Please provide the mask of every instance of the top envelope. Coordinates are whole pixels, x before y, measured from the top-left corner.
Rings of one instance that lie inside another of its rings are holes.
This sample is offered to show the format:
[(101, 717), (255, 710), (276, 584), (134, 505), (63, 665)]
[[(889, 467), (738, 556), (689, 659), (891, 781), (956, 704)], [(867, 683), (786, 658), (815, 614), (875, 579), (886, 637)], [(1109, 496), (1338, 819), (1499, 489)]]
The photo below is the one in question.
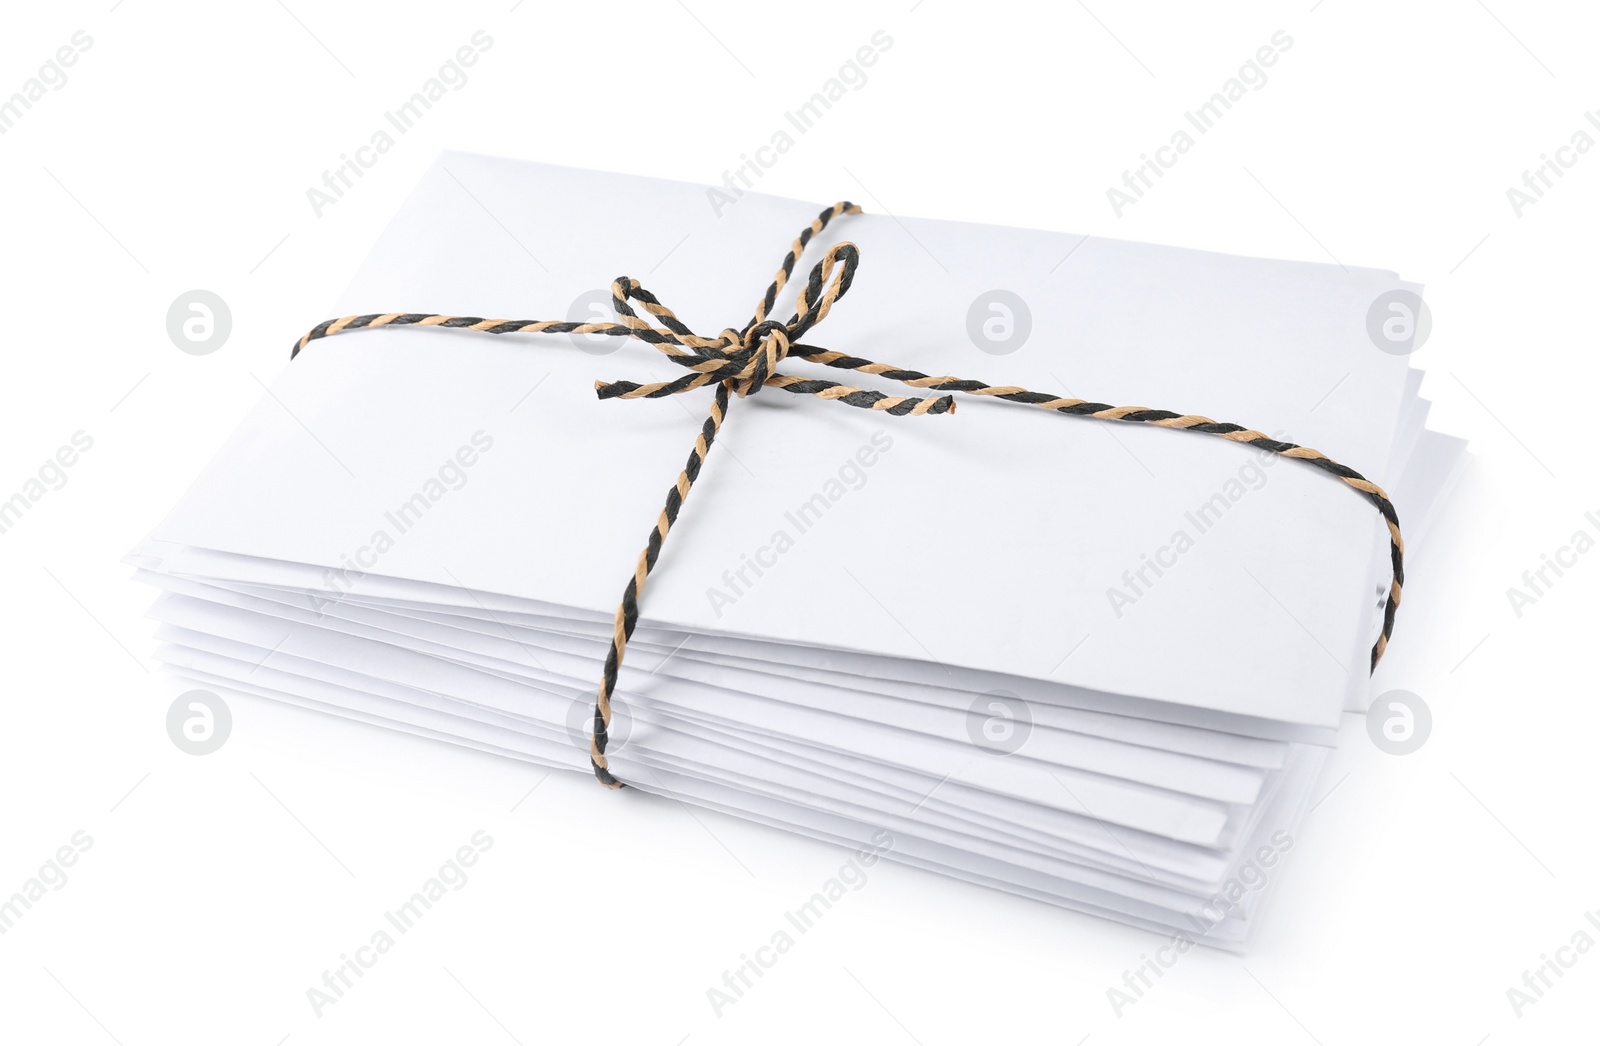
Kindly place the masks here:
[[(960, 396), (953, 416), (892, 417), (770, 387), (737, 401), (641, 600), (643, 624), (957, 666), (1058, 685), (1319, 727), (1334, 725), (1347, 697), (1364, 692), (1378, 594), (1388, 586), (1387, 531), (1371, 503), (1320, 470), (1202, 434), (1058, 415), (1015, 404)], [(590, 622), (607, 621), (706, 412), (709, 390), (657, 400), (596, 400), (594, 380), (656, 381), (687, 374), (636, 339), (483, 333), (410, 327), (353, 332), (311, 343), (279, 378), (152, 539), (327, 568), (327, 588), (359, 592), (362, 572), (504, 595)], [(852, 290), (804, 340), (892, 365), (1080, 398), (1208, 415), (1314, 448), (1385, 484), (1407, 395), (1407, 362), (1377, 350), (1367, 335), (1368, 307), (1399, 284), (1388, 272), (1234, 257), (1063, 234), (869, 214), (839, 217), (810, 247), (773, 314), (786, 320), (802, 277), (830, 243), (853, 240), (863, 256)], [(701, 186), (449, 153), (432, 167), (330, 314), (433, 312), (511, 319), (594, 319), (614, 277), (633, 275), (703, 336), (746, 323), (788, 245), (823, 205), (748, 194), (717, 215)], [(905, 393), (903, 386), (790, 358), (779, 370)]]

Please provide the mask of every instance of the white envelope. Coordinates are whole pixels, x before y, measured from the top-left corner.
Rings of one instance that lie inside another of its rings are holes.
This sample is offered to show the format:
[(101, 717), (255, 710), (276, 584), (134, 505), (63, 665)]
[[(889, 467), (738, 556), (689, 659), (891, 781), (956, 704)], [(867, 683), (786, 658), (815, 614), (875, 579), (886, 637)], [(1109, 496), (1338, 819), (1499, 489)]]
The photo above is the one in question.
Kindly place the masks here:
[[(1202, 435), (1054, 415), (1013, 404), (962, 399), (954, 416), (895, 418), (769, 389), (736, 404), (642, 600), (642, 626), (815, 647), (1034, 679), (1044, 701), (1055, 684), (1316, 728), (1331, 728), (1346, 701), (1365, 692), (1376, 588), (1387, 580), (1387, 533), (1371, 504), (1318, 470)], [(299, 356), (153, 537), (176, 544), (340, 570), (479, 431), (494, 441), (467, 476), (394, 540), (370, 574), (492, 593), (604, 622), (693, 439), (709, 392), (660, 401), (596, 401), (594, 379), (654, 380), (682, 373), (640, 343), (595, 357), (564, 338), (388, 328), (317, 341)], [(864, 258), (852, 292), (806, 340), (893, 364), (1111, 402), (1168, 408), (1240, 423), (1322, 450), (1381, 484), (1388, 477), (1410, 388), (1405, 360), (1378, 351), (1365, 334), (1368, 305), (1398, 282), (1387, 272), (1236, 258), (1074, 236), (870, 215), (841, 218), (818, 239), (856, 241)], [(744, 323), (787, 244), (819, 206), (750, 195), (718, 219), (695, 186), (447, 153), (396, 218), (334, 313), (435, 310), (504, 318), (563, 318), (578, 296), (633, 273), (702, 334)], [(968, 305), (997, 286), (1027, 301), (1034, 334), (1015, 354), (990, 357), (967, 338)], [(1118, 611), (1110, 595), (1183, 529), (1194, 545)], [(726, 578), (783, 530), (794, 543), (729, 605)], [(817, 494), (829, 506), (802, 532), (793, 514)], [(1225, 502), (1202, 532), (1194, 513)], [(794, 360), (785, 372), (815, 374), (824, 369)]]

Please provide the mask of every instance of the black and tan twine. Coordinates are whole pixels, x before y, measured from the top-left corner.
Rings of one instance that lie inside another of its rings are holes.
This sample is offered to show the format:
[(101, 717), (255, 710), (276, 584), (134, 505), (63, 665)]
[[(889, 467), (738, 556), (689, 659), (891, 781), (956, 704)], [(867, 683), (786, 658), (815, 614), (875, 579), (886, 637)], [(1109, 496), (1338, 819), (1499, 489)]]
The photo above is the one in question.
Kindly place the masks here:
[[(1353, 470), (1312, 449), (1273, 439), (1257, 430), (1196, 415), (1138, 406), (1116, 406), (948, 376), (933, 376), (802, 343), (798, 340), (814, 327), (849, 290), (860, 256), (855, 245), (844, 241), (829, 248), (799, 292), (795, 313), (786, 324), (769, 317), (809, 242), (837, 217), (861, 212), (857, 205), (842, 201), (822, 211), (795, 239), (749, 323), (711, 338), (699, 337), (634, 279), (622, 276), (611, 285), (616, 322), (504, 320), (422, 313), (391, 313), (350, 316), (324, 321), (305, 334), (292, 350), (291, 359), (313, 341), (351, 330), (412, 325), (492, 333), (589, 334), (636, 338), (690, 372), (670, 381), (645, 384), (623, 381), (595, 383), (599, 398), (660, 398), (715, 384), (711, 407), (683, 468), (671, 488), (616, 610), (610, 647), (596, 697), (590, 755), (596, 777), (610, 789), (623, 786), (609, 771), (606, 755), (617, 675), (638, 619), (640, 597), (666, 540), (725, 420), (732, 392), (744, 397), (770, 386), (898, 416), (954, 413), (954, 397), (899, 397), (827, 380), (778, 373), (784, 359), (796, 358), (897, 381), (913, 389), (993, 397), (1067, 415), (1146, 424), (1213, 435), (1319, 467), (1361, 494), (1375, 506), (1388, 527), (1392, 578), (1385, 602), (1381, 632), (1372, 649), (1370, 665), (1375, 668), (1388, 646), (1402, 592), (1404, 547), (1395, 507), (1382, 489)], [(660, 326), (640, 317), (629, 302), (637, 302)]]

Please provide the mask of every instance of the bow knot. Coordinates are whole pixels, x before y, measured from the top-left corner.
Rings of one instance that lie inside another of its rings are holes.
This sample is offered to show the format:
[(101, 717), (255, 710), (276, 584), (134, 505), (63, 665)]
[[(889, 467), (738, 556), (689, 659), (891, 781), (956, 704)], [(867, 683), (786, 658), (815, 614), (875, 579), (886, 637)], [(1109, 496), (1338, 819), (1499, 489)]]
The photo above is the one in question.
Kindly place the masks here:
[[(813, 268), (798, 295), (794, 314), (786, 323), (770, 317), (778, 293), (786, 286), (806, 245), (835, 216), (860, 211), (854, 204), (840, 203), (824, 212), (796, 239), (750, 321), (739, 329), (726, 328), (715, 338), (701, 338), (634, 278), (622, 277), (612, 283), (613, 307), (620, 322), (567, 326), (574, 332), (629, 336), (645, 342), (691, 373), (672, 380), (642, 384), (628, 381), (596, 382), (599, 398), (660, 398), (719, 383), (742, 398), (769, 386), (843, 402), (848, 405), (900, 415), (945, 414), (954, 410), (952, 397), (898, 397), (817, 378), (801, 378), (777, 372), (781, 362), (794, 355), (832, 364), (843, 356), (800, 344), (800, 338), (827, 316), (833, 305), (849, 291), (861, 255), (856, 245), (847, 241), (832, 245)], [(655, 326), (635, 312), (635, 302), (660, 324)]]

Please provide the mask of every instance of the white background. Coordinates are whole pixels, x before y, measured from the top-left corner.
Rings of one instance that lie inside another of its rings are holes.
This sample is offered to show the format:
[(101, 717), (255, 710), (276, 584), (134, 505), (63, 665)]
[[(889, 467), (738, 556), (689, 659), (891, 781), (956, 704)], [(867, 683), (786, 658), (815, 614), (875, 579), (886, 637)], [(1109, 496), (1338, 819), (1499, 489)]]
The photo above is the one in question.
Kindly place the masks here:
[[(1518, 618), (1505, 593), (1600, 510), (1592, 453), (1597, 155), (1585, 155), (1519, 217), (1506, 192), (1579, 130), (1600, 98), (1595, 17), (1579, 5), (1335, 0), (1218, 5), (857, 0), (851, 4), (645, 3), (189, 3), (107, 0), (10, 8), (0, 38), (0, 99), (17, 89), (80, 29), (94, 41), (68, 74), (0, 138), (6, 381), (0, 389), (0, 498), (9, 497), (80, 429), (94, 445), (0, 542), (5, 628), (0, 895), (16, 890), (78, 830), (94, 844), (0, 940), (0, 1019), (8, 1042), (501, 1042), (1082, 1042), (1555, 1043), (1593, 1040), (1600, 954), (1588, 953), (1519, 1018), (1506, 994), (1600, 909), (1594, 800), (1597, 553), (1585, 557)], [(1437, 427), (1472, 439), (1473, 461), (1429, 541), (1415, 549), (1396, 639), (1375, 687), (1419, 692), (1434, 710), (1434, 736), (1413, 756), (1384, 756), (1352, 717), (1249, 955), (1192, 952), (1120, 1016), (1106, 998), (1160, 938), (884, 863), (720, 1017), (706, 994), (836, 870), (847, 854), (707, 813), (471, 755), (233, 697), (234, 733), (215, 755), (185, 755), (166, 736), (165, 710), (185, 687), (154, 671), (144, 590), (118, 560), (167, 510), (328, 306), (437, 150), (454, 148), (712, 183), (756, 149), (878, 29), (894, 40), (867, 78), (763, 174), (761, 190), (824, 202), (848, 195), (868, 208), (1392, 269), (1427, 284), (1435, 327), (1419, 355)], [(336, 1004), (316, 1015), (305, 993), (480, 828), (495, 843), (451, 894)], [(494, 47), (340, 202), (316, 216), (305, 194), (480, 28)], [(1280, 28), (1295, 41), (1268, 77), (1120, 218), (1105, 195)], [(221, 352), (187, 356), (166, 335), (168, 305), (196, 287), (226, 299), (234, 330)]]

